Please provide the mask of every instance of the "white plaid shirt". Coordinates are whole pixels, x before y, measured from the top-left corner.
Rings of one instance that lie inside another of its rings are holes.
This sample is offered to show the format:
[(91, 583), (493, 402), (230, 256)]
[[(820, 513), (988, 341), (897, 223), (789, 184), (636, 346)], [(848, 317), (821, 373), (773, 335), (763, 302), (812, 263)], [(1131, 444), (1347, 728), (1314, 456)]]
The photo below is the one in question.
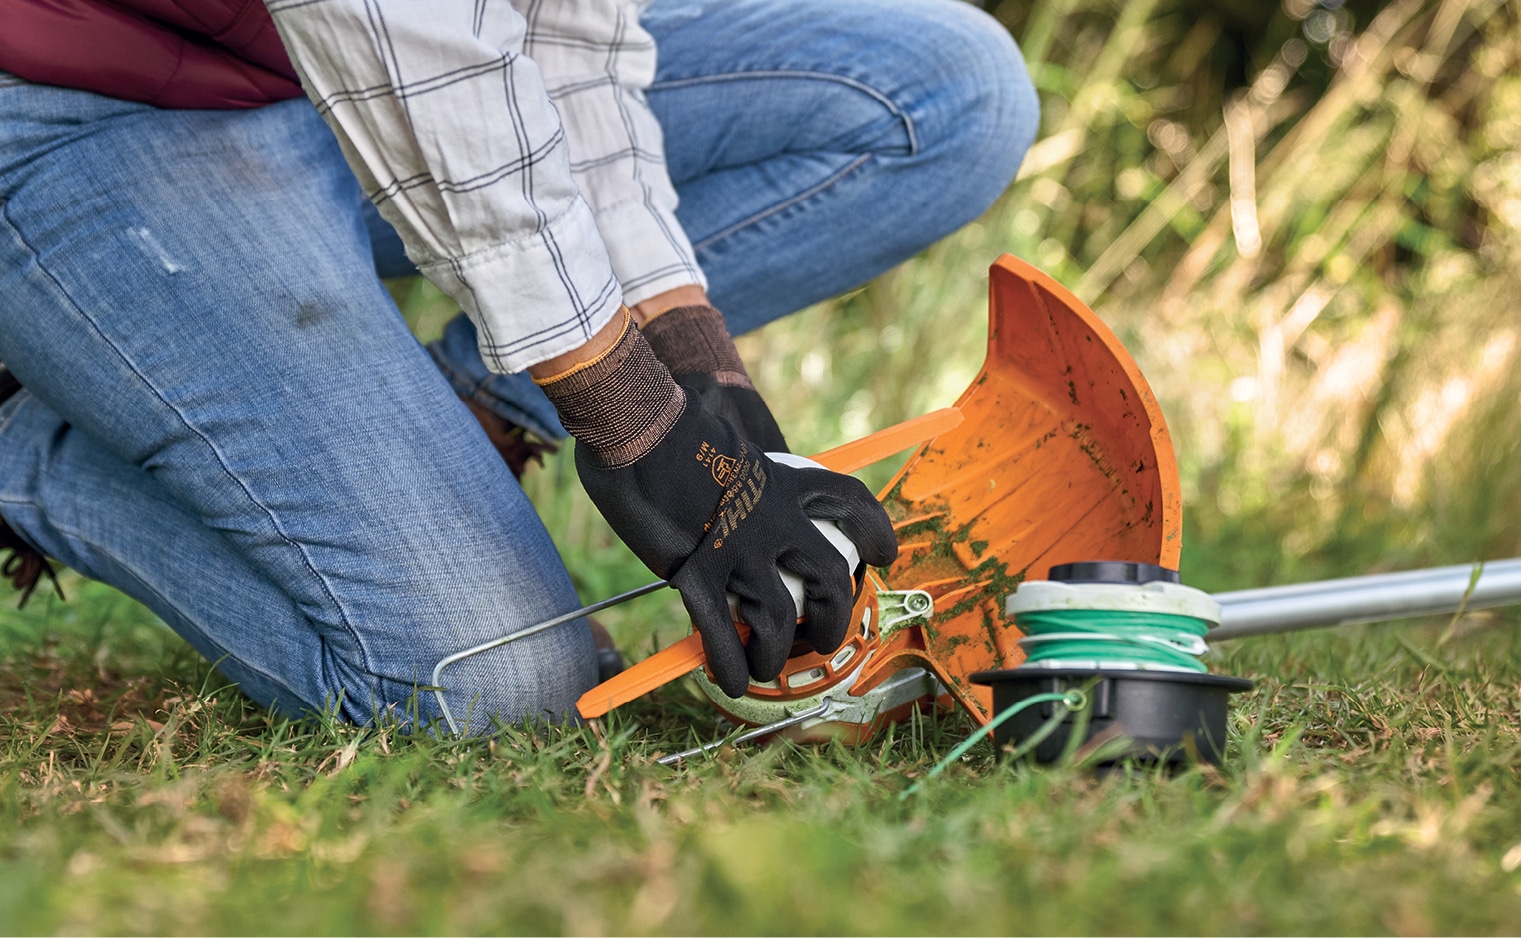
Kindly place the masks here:
[(496, 371), (518, 371), (580, 345), (610, 319), (622, 301), (631, 304), (680, 285), (706, 284), (689, 241), (674, 216), (677, 198), (665, 167), (662, 132), (642, 95), (655, 73), (655, 45), (637, 17), (649, 0), (430, 0), (267, 0), (267, 5), (305, 88), (333, 130), (367, 194), (400, 234), (410, 257), (425, 276), (457, 300), (478, 326), (483, 358)]

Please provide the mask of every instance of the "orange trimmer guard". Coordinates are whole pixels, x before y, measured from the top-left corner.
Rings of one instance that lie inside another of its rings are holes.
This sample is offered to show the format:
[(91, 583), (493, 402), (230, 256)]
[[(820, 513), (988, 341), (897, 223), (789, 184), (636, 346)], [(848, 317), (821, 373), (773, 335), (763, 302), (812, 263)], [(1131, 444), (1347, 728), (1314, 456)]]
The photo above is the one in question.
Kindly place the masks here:
[(989, 350), (981, 371), (955, 405), (965, 422), (927, 442), (880, 495), (899, 535), (901, 556), (883, 578), (896, 590), (924, 590), (935, 598), (935, 613), (927, 623), (895, 638), (867, 668), (886, 672), (900, 656), (924, 661), (980, 724), (991, 716), (991, 691), (967, 680), (974, 670), (1016, 667), (1024, 658), (1016, 642), (1022, 636), (1004, 612), (1005, 600), (1023, 578), (1044, 578), (1051, 565), (1096, 558), (1141, 561), (1176, 568), (1181, 546), (1181, 499), (1172, 442), (1153, 392), (1116, 336), (1088, 307), (1048, 275), (1007, 254), (990, 267)]

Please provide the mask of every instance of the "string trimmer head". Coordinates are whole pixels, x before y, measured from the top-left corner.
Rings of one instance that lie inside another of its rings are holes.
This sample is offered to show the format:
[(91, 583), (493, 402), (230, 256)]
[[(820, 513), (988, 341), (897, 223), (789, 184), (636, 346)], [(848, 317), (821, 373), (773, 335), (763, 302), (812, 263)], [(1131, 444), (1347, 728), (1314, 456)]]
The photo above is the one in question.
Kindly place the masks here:
[[(751, 685), (741, 699), (728, 698), (700, 670), (696, 680), (718, 709), (740, 724), (800, 738), (838, 737), (857, 743), (917, 708), (960, 703), (980, 725), (994, 712), (991, 691), (970, 681), (972, 673), (1014, 667), (1023, 660), (1019, 632), (1005, 610), (1006, 600), (1025, 576), (1041, 576), (1050, 566), (1099, 558), (1143, 562), (1176, 569), (1181, 543), (1181, 505), (1171, 440), (1156, 400), (1131, 356), (1091, 310), (1052, 278), (1007, 254), (990, 269), (989, 346), (983, 368), (952, 408), (927, 415), (814, 457), (828, 468), (847, 473), (916, 445), (920, 447), (879, 495), (900, 539), (900, 557), (890, 569), (870, 571), (855, 603), (853, 632), (841, 648), (825, 656), (801, 647), (777, 681)], [(577, 704), (588, 719), (703, 666), (700, 638), (693, 634), (590, 691)]]

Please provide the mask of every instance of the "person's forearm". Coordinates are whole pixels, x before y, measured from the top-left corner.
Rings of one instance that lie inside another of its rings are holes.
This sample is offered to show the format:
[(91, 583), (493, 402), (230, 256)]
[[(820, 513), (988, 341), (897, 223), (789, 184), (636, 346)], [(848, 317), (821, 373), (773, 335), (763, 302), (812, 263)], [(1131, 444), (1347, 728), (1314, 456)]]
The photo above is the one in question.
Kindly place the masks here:
[(711, 304), (703, 287), (694, 284), (675, 288), (644, 300), (630, 308), (636, 324), (643, 327), (658, 316), (675, 308), (687, 306), (710, 306)]
[(621, 313), (615, 316), (586, 342), (574, 349), (528, 367), (527, 371), (535, 381), (541, 383), (565, 376), (582, 366), (595, 361), (602, 356), (617, 343), (625, 328), (625, 318)]
[[(532, 366), (528, 370), (532, 377), (539, 380), (549, 380), (571, 371), (578, 365), (593, 361), (608, 350), (617, 341), (622, 329), (622, 317), (615, 317), (584, 344), (572, 350)], [(633, 321), (641, 327), (662, 314), (678, 307), (710, 304), (702, 286), (688, 285), (670, 290), (645, 300), (629, 308)]]

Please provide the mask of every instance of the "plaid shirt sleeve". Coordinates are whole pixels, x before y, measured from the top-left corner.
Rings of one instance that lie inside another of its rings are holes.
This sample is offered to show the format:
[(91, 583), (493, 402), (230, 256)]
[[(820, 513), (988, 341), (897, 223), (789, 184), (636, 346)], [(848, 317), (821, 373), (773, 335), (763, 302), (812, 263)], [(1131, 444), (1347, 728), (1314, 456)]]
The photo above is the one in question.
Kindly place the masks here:
[(483, 358), (496, 371), (515, 372), (581, 345), (613, 316), (623, 299), (594, 211), (573, 179), (565, 128), (549, 97), (542, 71), (524, 51), (528, 23), (510, 4), (468, 0), (267, 0), (268, 7), (306, 90), (333, 131), (367, 195), (397, 229), (420, 272), (457, 300), (477, 324)]
[(675, 215), (677, 196), (666, 167), (662, 131), (643, 95), (655, 77), (656, 49), (654, 40), (639, 24), (639, 14), (650, 0), (512, 0), (529, 23), (523, 51), (539, 65), (551, 97), (561, 115), (570, 146), (572, 173), (591, 206), (629, 305), (678, 286), (707, 284), (690, 243)]

